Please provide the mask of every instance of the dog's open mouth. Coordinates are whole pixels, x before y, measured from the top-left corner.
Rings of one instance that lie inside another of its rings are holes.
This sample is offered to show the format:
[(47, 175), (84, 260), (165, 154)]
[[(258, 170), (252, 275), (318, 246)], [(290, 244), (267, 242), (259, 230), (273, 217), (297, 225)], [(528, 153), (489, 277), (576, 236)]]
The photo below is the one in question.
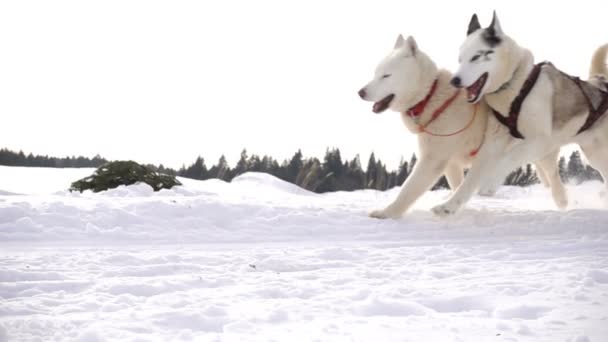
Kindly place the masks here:
[(390, 94), (381, 100), (377, 102), (374, 103), (373, 108), (373, 112), (376, 113), (380, 113), (384, 111), (389, 107), (391, 103), (394, 98), (394, 94)]
[(466, 88), (467, 94), (467, 101), (471, 103), (473, 103), (477, 101), (480, 96), (481, 92), (484, 87), (488, 77), (488, 73), (487, 72), (483, 74), (472, 84), (472, 85)]

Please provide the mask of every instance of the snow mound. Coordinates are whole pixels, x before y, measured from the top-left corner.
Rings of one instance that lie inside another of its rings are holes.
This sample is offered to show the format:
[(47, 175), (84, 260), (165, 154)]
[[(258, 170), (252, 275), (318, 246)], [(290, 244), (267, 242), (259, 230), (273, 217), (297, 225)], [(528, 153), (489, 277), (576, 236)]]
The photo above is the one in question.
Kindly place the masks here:
[(150, 196), (154, 194), (153, 188), (149, 185), (145, 183), (139, 182), (128, 186), (122, 185), (115, 188), (100, 192), (99, 193), (100, 195), (110, 197), (143, 197)]
[(184, 185), (180, 186), (176, 186), (169, 191), (160, 190), (162, 191), (159, 193), (171, 194), (173, 190), (173, 192), (179, 194), (186, 195), (215, 194), (221, 194), (229, 191), (230, 183), (224, 181), (219, 179), (210, 179), (203, 181), (180, 177), (177, 179)]
[(243, 190), (250, 191), (266, 191), (281, 192), (296, 195), (314, 195), (314, 193), (306, 190), (291, 183), (282, 180), (272, 175), (264, 173), (254, 172), (248, 172), (234, 178), (231, 183)]

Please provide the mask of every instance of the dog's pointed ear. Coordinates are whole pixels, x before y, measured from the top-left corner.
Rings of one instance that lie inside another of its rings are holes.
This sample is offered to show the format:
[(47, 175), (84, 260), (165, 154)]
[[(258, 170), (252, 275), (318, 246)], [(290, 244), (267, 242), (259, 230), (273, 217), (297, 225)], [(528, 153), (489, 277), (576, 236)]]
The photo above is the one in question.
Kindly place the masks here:
[(406, 41), (408, 49), (412, 56), (414, 56), (417, 54), (418, 48), (417, 44), (413, 36), (408, 36), (407, 40)]
[(395, 49), (401, 48), (405, 44), (405, 40), (403, 36), (400, 34), (397, 39), (394, 46)]
[(499, 21), (495, 11), (494, 10), (493, 18), (490, 26), (485, 29), (482, 36), (484, 40), (490, 47), (494, 47), (498, 45), (502, 42), (503, 36), (503, 32)]
[(467, 36), (471, 34), (481, 28), (478, 18), (476, 14), (473, 14), (470, 21), (467, 32)]
[(492, 21), (487, 29), (487, 30), (491, 32), (492, 35), (497, 36), (497, 37), (502, 35), (503, 33), (496, 11), (493, 12), (493, 17)]

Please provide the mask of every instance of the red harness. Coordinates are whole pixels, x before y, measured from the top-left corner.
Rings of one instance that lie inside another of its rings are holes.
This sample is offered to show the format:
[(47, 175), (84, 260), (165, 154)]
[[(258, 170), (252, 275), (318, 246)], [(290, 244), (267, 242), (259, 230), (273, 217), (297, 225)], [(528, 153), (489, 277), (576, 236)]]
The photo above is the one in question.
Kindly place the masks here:
[(423, 113), (426, 106), (431, 98), (434, 94), (436, 90), (438, 83), (438, 79), (436, 79), (432, 85), (430, 91), (424, 99), (412, 107), (408, 109), (406, 113), (411, 117), (413, 118), (417, 118), (418, 117)]
[[(432, 113), (431, 118), (425, 124), (417, 124), (419, 133), (426, 133), (433, 136), (446, 137), (457, 135), (469, 128), (475, 120), (478, 108), (478, 104), (475, 104), (473, 114), (470, 121), (462, 128), (454, 132), (446, 134), (430, 132), (427, 127), (439, 117), (452, 103), (460, 93), (460, 89), (457, 89), (454, 94)], [(424, 111), (428, 103), (434, 94), (438, 84), (438, 80), (436, 79), (426, 97), (415, 105), (406, 111), (406, 114), (415, 120), (419, 118)], [(481, 147), (481, 143), (479, 147), (469, 153), (471, 157), (475, 156)]]

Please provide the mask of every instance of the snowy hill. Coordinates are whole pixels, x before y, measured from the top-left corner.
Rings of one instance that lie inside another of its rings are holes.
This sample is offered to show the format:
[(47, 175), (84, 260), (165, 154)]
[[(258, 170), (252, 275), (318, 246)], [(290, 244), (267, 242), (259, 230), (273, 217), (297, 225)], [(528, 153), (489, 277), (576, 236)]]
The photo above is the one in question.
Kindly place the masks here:
[(93, 169), (0, 168), (0, 341), (189, 341), (522, 341), (608, 341), (608, 213), (605, 199), (599, 195), (603, 185), (593, 182), (568, 187), (571, 203), (569, 211), (555, 211), (548, 191), (540, 186), (525, 188), (501, 188), (495, 198), (476, 197), (461, 214), (446, 220), (436, 218), (427, 210), (450, 194), (446, 191), (428, 192), (404, 219), (384, 221), (367, 218), (366, 212), (389, 202), (398, 191), (315, 194), (265, 174), (247, 173), (228, 183), (217, 180), (199, 181), (180, 179), (184, 186), (155, 193), (146, 184), (122, 187), (101, 194), (65, 192), (71, 182), (92, 173)]

